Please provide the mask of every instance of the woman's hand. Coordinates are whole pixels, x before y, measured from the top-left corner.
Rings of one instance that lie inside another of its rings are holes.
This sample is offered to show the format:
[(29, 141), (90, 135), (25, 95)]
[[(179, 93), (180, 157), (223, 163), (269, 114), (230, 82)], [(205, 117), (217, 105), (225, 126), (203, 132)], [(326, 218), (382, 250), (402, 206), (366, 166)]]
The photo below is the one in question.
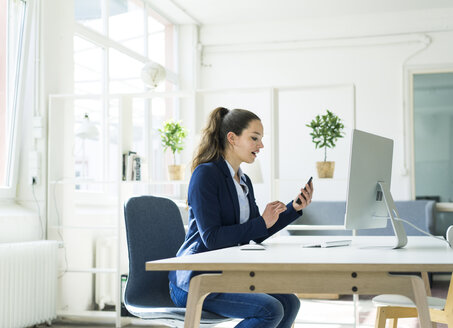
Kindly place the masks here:
[[(305, 184), (305, 188), (301, 188), (301, 193), (295, 198), (293, 202), (293, 206), (296, 211), (298, 211), (308, 206), (311, 202), (313, 194), (314, 189), (313, 188), (313, 183), (311, 180), (310, 184)], [(295, 200), (299, 199), (301, 203), (299, 205)]]
[(262, 215), (266, 225), (266, 228), (269, 228), (273, 226), (277, 221), (280, 213), (284, 212), (287, 209), (285, 204), (279, 201), (273, 201), (275, 202), (268, 203)]

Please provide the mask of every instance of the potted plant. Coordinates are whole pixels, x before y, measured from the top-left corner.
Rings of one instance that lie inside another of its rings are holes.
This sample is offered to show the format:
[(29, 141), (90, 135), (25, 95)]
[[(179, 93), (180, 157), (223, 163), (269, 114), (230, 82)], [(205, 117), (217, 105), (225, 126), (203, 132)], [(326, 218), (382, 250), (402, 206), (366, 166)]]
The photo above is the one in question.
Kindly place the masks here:
[(334, 148), (338, 139), (343, 137), (343, 133), (344, 125), (339, 117), (330, 111), (328, 109), (326, 115), (318, 115), (308, 124), (305, 125), (312, 129), (311, 135), (313, 143), (315, 144), (315, 148), (324, 148), (324, 161), (316, 163), (319, 178), (332, 178), (333, 176), (335, 165), (335, 161), (327, 161), (327, 148)]
[(176, 122), (172, 120), (165, 121), (161, 129), (158, 129), (161, 137), (161, 143), (164, 149), (164, 153), (169, 147), (173, 154), (173, 164), (168, 166), (169, 180), (182, 180), (184, 177), (185, 165), (176, 165), (176, 154), (182, 151), (184, 146), (183, 142), (187, 135), (187, 130), (182, 126), (180, 121)]

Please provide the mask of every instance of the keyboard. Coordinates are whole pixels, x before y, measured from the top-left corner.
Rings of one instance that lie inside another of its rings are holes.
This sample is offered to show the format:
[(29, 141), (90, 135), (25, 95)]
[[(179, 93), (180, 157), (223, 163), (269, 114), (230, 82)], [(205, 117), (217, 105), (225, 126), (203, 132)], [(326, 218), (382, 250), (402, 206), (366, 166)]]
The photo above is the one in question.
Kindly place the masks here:
[(319, 243), (315, 243), (303, 244), (302, 247), (307, 248), (319, 247), (320, 248), (337, 247), (344, 246), (348, 246), (351, 244), (351, 240), (335, 240), (331, 241), (324, 241)]

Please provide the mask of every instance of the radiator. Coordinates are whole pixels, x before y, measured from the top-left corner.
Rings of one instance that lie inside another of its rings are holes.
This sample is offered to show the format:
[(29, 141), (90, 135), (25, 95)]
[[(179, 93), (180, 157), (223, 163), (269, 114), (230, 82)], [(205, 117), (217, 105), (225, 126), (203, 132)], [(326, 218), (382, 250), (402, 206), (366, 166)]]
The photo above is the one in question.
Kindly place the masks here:
[(35, 241), (31, 242), (10, 243), (0, 244), (0, 328), (6, 327), (10, 328), (31, 326), (45, 322), (51, 322), (56, 316), (57, 274), (57, 257), (58, 241)]
[(96, 268), (100, 270), (101, 272), (96, 273), (95, 282), (95, 300), (100, 310), (104, 309), (106, 305), (116, 306), (116, 291), (117, 286), (116, 282), (117, 277), (114, 268), (116, 268), (116, 252), (117, 238), (114, 236), (107, 236), (103, 237), (99, 237), (96, 241)]

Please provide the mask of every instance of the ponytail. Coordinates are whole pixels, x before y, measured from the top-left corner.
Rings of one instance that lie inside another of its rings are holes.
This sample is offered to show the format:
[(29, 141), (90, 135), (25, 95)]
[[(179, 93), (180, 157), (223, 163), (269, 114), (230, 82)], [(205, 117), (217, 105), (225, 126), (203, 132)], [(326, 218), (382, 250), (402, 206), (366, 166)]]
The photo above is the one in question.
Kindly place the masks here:
[(219, 107), (214, 109), (209, 116), (207, 124), (202, 133), (201, 139), (192, 161), (191, 171), (193, 172), (198, 165), (210, 162), (217, 160), (224, 155), (225, 150), (227, 143), (227, 136), (228, 132), (234, 132), (237, 136), (241, 135), (243, 130), (247, 128), (251, 120), (260, 120), (257, 115), (247, 110), (241, 109), (237, 109), (229, 110), (223, 107)]
[(224, 145), (225, 145), (220, 132), (223, 119), (230, 111), (226, 108), (222, 107), (218, 107), (212, 111), (208, 118), (208, 122), (202, 133), (201, 139), (192, 162), (191, 171), (193, 172), (198, 165), (209, 162), (214, 161), (220, 158), (223, 153)]

